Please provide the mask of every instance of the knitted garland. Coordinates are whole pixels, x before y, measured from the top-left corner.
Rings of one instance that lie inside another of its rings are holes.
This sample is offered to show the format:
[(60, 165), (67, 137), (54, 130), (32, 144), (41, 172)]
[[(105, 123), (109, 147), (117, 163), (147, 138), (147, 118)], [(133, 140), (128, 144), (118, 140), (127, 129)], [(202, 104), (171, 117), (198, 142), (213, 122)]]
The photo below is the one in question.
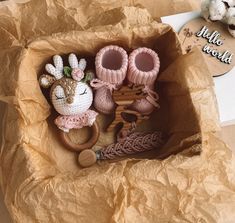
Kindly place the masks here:
[(154, 149), (156, 149), (163, 145), (163, 140), (162, 133), (160, 132), (146, 133), (139, 132), (135, 132), (131, 134), (126, 138), (120, 142), (115, 143), (110, 145), (103, 149), (96, 152), (97, 158), (99, 160), (104, 160), (111, 159), (109, 160), (117, 159), (124, 156), (138, 153), (148, 151)]
[(78, 160), (79, 164), (83, 167), (88, 167), (94, 164), (99, 160), (111, 160), (118, 159), (127, 155), (135, 154), (156, 149), (157, 149), (163, 145), (164, 141), (163, 136), (161, 132), (146, 133), (140, 132), (132, 132), (134, 133), (130, 133), (125, 137), (120, 140), (116, 143), (110, 145), (102, 149), (95, 152), (92, 150), (83, 150), (79, 155)]

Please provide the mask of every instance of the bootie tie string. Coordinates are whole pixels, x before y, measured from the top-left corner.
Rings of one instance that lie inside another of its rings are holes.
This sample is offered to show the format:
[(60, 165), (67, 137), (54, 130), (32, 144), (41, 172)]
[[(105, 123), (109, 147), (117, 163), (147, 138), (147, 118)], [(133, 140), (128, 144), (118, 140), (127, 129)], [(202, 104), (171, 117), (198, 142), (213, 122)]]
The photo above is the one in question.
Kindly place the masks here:
[(112, 84), (101, 80), (96, 78), (97, 79), (93, 79), (90, 83), (90, 84), (93, 88), (98, 89), (102, 87), (105, 87), (109, 89), (110, 91), (117, 90), (117, 86), (116, 84)]
[(154, 106), (158, 108), (159, 107), (160, 107), (158, 103), (157, 102), (159, 99), (159, 97), (157, 93), (149, 88), (150, 87), (146, 86), (145, 87), (143, 90), (143, 92), (147, 94), (146, 100)]

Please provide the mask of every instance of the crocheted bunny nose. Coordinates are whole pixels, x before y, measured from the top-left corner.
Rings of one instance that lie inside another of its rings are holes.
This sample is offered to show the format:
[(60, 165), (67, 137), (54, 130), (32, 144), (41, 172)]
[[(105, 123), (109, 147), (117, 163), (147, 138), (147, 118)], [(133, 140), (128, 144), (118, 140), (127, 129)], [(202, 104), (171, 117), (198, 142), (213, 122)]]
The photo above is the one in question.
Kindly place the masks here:
[(72, 104), (74, 100), (73, 99), (72, 97), (68, 97), (66, 101), (68, 104)]

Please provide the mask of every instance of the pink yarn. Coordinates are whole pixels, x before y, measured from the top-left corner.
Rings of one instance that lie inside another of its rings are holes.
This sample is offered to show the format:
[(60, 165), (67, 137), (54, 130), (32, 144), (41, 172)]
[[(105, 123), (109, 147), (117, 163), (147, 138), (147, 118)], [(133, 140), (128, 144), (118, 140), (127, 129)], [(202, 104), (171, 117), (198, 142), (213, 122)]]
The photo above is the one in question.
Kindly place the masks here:
[(108, 114), (112, 113), (115, 109), (116, 108), (116, 104), (114, 102), (112, 97), (111, 92), (108, 88), (104, 87), (102, 88), (101, 88), (96, 91), (93, 103), (94, 107), (100, 112), (104, 114)]
[(91, 87), (95, 88), (93, 89), (98, 89), (96, 92), (94, 101), (94, 105), (97, 110), (104, 114), (109, 114), (114, 110), (116, 106), (113, 100), (111, 92), (117, 88), (115, 84), (108, 83), (98, 79), (93, 79), (90, 83)]
[(128, 65), (128, 57), (126, 51), (122, 48), (114, 45), (110, 45), (103, 48), (97, 53), (95, 61), (96, 70), (96, 74), (99, 79), (94, 79), (96, 80), (91, 81), (91, 85), (96, 89), (94, 100), (94, 105), (97, 110), (105, 114), (109, 114), (113, 112), (115, 108), (115, 104), (112, 98), (112, 92), (118, 85), (122, 84), (123, 80), (125, 79)]
[(56, 118), (55, 121), (54, 121), (57, 126), (57, 127), (66, 132), (67, 132), (71, 129), (78, 129), (82, 128), (86, 126), (92, 126), (95, 120), (98, 113), (92, 110), (87, 110), (86, 112), (80, 115), (67, 115), (65, 116), (61, 115)]
[(112, 84), (98, 79), (94, 79), (90, 82), (90, 86), (94, 88), (94, 89), (98, 89), (102, 87), (105, 87), (111, 91), (115, 90), (116, 88), (117, 90), (117, 86), (116, 84)]
[(144, 85), (153, 85), (157, 77), (160, 67), (160, 63), (158, 55), (156, 52), (148, 48), (142, 47), (144, 48), (139, 48), (133, 51), (132, 52), (129, 57), (129, 66), (127, 75), (128, 81), (135, 84)]
[(130, 54), (129, 59), (129, 66), (127, 75), (128, 81), (134, 84), (139, 85), (145, 85), (144, 93), (147, 95), (145, 99), (137, 100), (131, 104), (128, 108), (134, 110), (142, 114), (148, 115), (148, 114), (152, 113), (155, 107), (159, 107), (158, 102), (157, 104), (158, 97), (157, 92), (153, 91), (154, 85), (154, 81), (155, 83), (160, 67), (160, 63), (159, 58), (156, 52), (148, 48), (142, 47), (144, 48), (139, 48), (135, 50)]
[(159, 97), (157, 93), (149, 88), (150, 87), (146, 86), (143, 91), (147, 95), (145, 99), (135, 100), (137, 101), (133, 102), (129, 107), (128, 105), (128, 109), (137, 111), (142, 114), (147, 115), (152, 113), (155, 108), (159, 108), (160, 107), (158, 103), (157, 102), (159, 99)]
[(126, 52), (123, 48), (114, 45), (110, 45), (101, 49), (97, 54), (95, 59), (96, 73), (97, 77), (101, 80), (112, 84), (121, 84), (123, 81), (125, 79), (128, 65), (128, 56)]
[[(120, 47), (111, 45), (103, 48), (97, 53), (95, 62), (97, 77), (100, 79), (95, 79), (91, 82), (91, 86), (95, 88), (96, 92), (94, 100), (94, 105), (97, 110), (105, 114), (109, 114), (113, 112), (116, 106), (114, 102), (112, 97), (112, 93), (117, 87), (117, 86), (121, 85), (126, 76), (128, 60), (127, 54), (124, 49)], [(148, 115), (153, 111), (155, 107), (159, 107), (157, 101), (159, 96), (153, 90), (154, 83), (157, 77), (159, 71), (160, 65), (159, 59), (157, 53), (152, 50), (148, 48), (143, 47), (135, 50), (130, 54), (129, 61), (129, 66), (127, 76), (128, 81), (134, 84), (139, 85), (146, 85), (146, 86), (143, 92), (147, 94), (145, 99), (137, 100), (131, 105), (128, 108), (136, 111), (142, 114)]]
[(115, 144), (112, 144), (101, 150), (97, 152), (98, 159), (102, 160), (109, 159), (116, 159), (124, 156), (138, 153), (151, 150), (156, 149), (163, 145), (163, 137), (161, 132), (147, 133), (137, 132), (135, 132), (131, 134), (124, 140)]
[(160, 99), (159, 98), (158, 94), (147, 86), (145, 86), (145, 89), (144, 87), (143, 92), (147, 94), (146, 100), (150, 103), (156, 107), (159, 107), (159, 104), (156, 102)]
[(137, 111), (142, 114), (144, 115), (148, 115), (152, 113), (153, 112), (155, 108), (150, 102), (145, 99), (139, 99), (141, 100), (137, 100), (134, 102), (129, 106), (128, 105), (128, 109), (132, 110)]

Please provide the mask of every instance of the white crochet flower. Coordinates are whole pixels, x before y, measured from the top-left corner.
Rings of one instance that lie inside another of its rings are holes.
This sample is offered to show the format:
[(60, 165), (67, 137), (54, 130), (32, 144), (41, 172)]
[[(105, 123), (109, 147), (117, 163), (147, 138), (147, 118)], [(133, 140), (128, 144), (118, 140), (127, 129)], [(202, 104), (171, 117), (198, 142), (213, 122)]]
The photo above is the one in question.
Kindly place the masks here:
[(232, 36), (235, 37), (235, 0), (202, 0), (201, 9), (201, 13), (204, 18), (208, 21), (220, 21), (226, 24), (228, 24), (228, 29)]
[(227, 7), (226, 6), (223, 2), (222, 0), (213, 0), (210, 2), (209, 9), (209, 15), (210, 15), (209, 19), (213, 21), (217, 21), (222, 20), (225, 16), (227, 11)]
[(228, 9), (226, 15), (227, 20), (228, 24), (232, 24), (235, 25), (235, 7), (232, 7)]
[(235, 0), (223, 0), (224, 3), (227, 3), (228, 7), (234, 7), (235, 5)]
[(229, 8), (226, 15), (228, 27), (228, 29), (230, 33), (234, 38), (235, 36), (235, 7), (230, 7), (232, 8)]
[(74, 68), (72, 71), (71, 75), (73, 79), (77, 81), (81, 81), (84, 77), (85, 76), (84, 71), (79, 68)]
[(209, 11), (209, 8), (211, 0), (203, 0), (201, 4), (201, 14), (208, 22), (210, 17)]

